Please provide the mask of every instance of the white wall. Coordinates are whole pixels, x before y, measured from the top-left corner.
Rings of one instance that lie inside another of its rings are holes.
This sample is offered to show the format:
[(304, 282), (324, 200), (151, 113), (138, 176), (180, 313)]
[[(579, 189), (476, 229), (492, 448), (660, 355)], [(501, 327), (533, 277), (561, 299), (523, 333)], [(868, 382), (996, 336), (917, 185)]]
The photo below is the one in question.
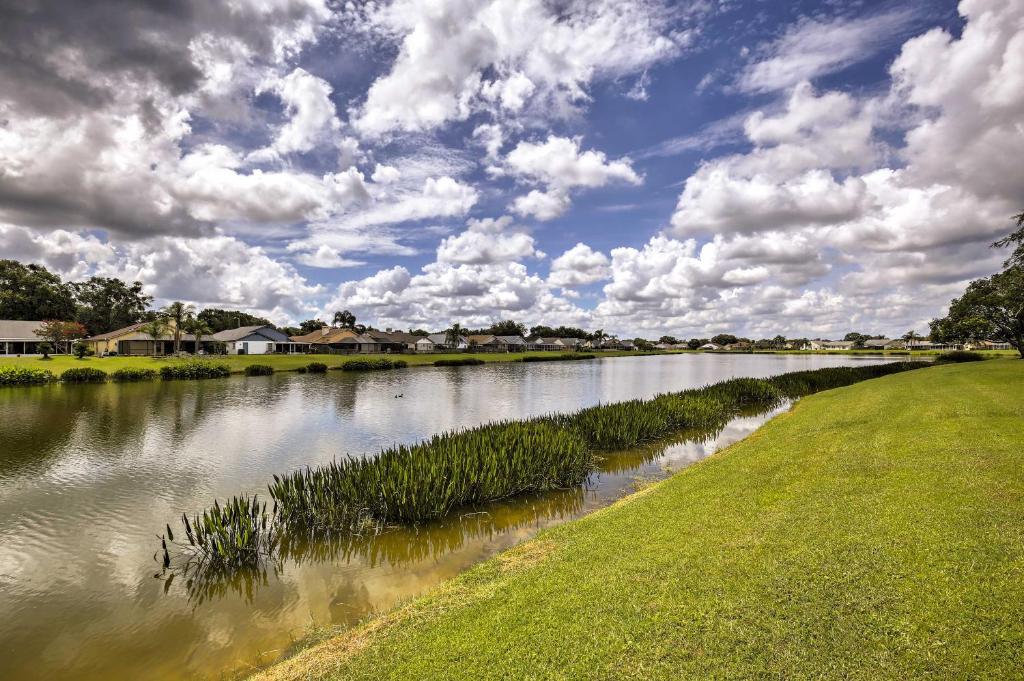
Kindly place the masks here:
[(227, 350), (229, 354), (238, 354), (243, 348), (243, 343), (247, 343), (247, 347), (246, 354), (252, 355), (272, 353), (274, 351), (275, 343), (271, 341), (249, 341), (247, 342), (239, 341), (227, 344)]

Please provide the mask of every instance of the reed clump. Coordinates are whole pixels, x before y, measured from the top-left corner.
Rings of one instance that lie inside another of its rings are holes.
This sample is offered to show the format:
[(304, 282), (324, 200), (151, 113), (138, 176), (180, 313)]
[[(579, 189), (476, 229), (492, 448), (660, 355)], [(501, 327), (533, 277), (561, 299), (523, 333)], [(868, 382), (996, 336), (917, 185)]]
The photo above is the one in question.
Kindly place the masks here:
[(345, 371), (368, 371), (387, 370), (403, 368), (407, 367), (407, 362), (403, 360), (392, 360), (384, 358), (374, 358), (372, 359), (365, 359), (351, 360), (344, 363), (340, 366), (340, 370)]
[(328, 371), (328, 367), (325, 363), (317, 362), (312, 362), (303, 367), (306, 372), (316, 374), (323, 374)]
[[(231, 498), (223, 507), (216, 500), (213, 507), (190, 519), (183, 513), (182, 522), (188, 544), (181, 544), (189, 556), (190, 562), (205, 569), (217, 572), (227, 572), (233, 569), (258, 565), (273, 553), (278, 541), (276, 529), (273, 522), (273, 512), (268, 512), (265, 501), (261, 503), (256, 494), (251, 497), (246, 495)], [(163, 564), (166, 568), (170, 565), (169, 551), (164, 540)], [(166, 539), (173, 542), (175, 536), (168, 525)]]
[(76, 367), (65, 370), (60, 376), (61, 382), (68, 383), (105, 383), (109, 376), (102, 370), (90, 367)]
[(433, 362), (433, 366), (440, 367), (476, 366), (485, 364), (484, 360), (478, 358), (466, 357), (468, 358), (444, 359), (440, 359)]
[(940, 355), (933, 361), (938, 364), (984, 361), (986, 357), (980, 353), (969, 351), (957, 350), (955, 351), (945, 352)]
[(116, 382), (135, 382), (149, 380), (153, 380), (159, 375), (155, 369), (129, 367), (118, 369), (111, 373), (111, 379)]
[(555, 355), (529, 355), (522, 358), (522, 362), (564, 361), (585, 360), (594, 359), (597, 355), (586, 353), (563, 353)]
[(163, 380), (190, 379), (221, 378), (230, 376), (230, 368), (225, 364), (200, 361), (185, 361), (178, 363), (167, 365), (160, 368), (160, 374)]
[(39, 385), (48, 383), (56, 379), (50, 370), (27, 367), (7, 366), (0, 366), (0, 386), (21, 385)]
[(244, 372), (246, 376), (265, 376), (272, 375), (274, 371), (273, 367), (265, 364), (253, 364), (245, 367)]

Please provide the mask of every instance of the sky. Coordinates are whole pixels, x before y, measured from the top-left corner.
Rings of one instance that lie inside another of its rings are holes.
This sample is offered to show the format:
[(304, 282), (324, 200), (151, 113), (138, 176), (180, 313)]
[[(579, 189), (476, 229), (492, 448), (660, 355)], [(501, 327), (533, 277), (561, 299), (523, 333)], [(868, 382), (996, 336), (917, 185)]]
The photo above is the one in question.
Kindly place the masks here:
[(481, 327), (501, 319), (598, 329), (628, 337), (707, 337), (724, 331), (751, 337), (837, 337), (848, 331), (892, 335), (925, 328), (972, 279), (997, 271), (1004, 256), (989, 245), (1012, 230), (1010, 216), (1024, 207), (1024, 0), (777, 2), (773, 0), (583, 0), (396, 0), (392, 2), (330, 2), (326, 0), (18, 0), (0, 0), (0, 257), (39, 263), (73, 280), (95, 275), (142, 281), (158, 305), (172, 300), (250, 311), (284, 325), (346, 309), (377, 328)]

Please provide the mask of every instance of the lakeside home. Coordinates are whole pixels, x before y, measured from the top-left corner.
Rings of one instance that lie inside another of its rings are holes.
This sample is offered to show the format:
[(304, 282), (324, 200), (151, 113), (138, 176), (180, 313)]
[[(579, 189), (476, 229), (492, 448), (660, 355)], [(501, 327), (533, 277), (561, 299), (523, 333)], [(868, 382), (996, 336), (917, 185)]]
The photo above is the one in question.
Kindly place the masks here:
[(268, 325), (245, 326), (218, 332), (212, 335), (210, 339), (224, 344), (226, 354), (266, 354), (277, 353), (294, 354), (308, 352), (310, 345), (307, 343), (295, 342), (283, 333)]
[(470, 335), (468, 338), (469, 344), (474, 350), (482, 352), (524, 352), (528, 350), (528, 345), (525, 339), (519, 336), (499, 336), (487, 334), (480, 335)]
[(0, 320), (0, 355), (34, 355), (39, 354), (38, 347), (40, 343), (47, 342), (35, 333), (42, 328), (43, 321)]
[[(170, 320), (163, 334), (156, 337), (141, 330), (147, 322), (141, 322), (106, 333), (88, 337), (82, 341), (97, 357), (101, 357), (114, 354), (128, 356), (168, 355), (174, 353), (174, 321)], [(197, 350), (194, 336), (183, 332), (180, 337), (180, 347), (183, 352), (195, 353)]]

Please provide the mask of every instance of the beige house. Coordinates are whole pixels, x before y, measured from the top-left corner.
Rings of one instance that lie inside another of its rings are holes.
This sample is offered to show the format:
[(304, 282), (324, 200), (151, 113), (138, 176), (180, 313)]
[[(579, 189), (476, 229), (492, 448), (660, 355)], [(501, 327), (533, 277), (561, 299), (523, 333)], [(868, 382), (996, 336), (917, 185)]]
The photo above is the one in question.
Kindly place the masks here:
[[(172, 319), (167, 324), (166, 331), (157, 338), (140, 330), (147, 322), (137, 323), (117, 330), (87, 338), (83, 341), (98, 357), (115, 353), (119, 355), (143, 356), (173, 354), (174, 350), (174, 323)], [(195, 352), (195, 338), (192, 334), (181, 333), (181, 350), (187, 352)]]

